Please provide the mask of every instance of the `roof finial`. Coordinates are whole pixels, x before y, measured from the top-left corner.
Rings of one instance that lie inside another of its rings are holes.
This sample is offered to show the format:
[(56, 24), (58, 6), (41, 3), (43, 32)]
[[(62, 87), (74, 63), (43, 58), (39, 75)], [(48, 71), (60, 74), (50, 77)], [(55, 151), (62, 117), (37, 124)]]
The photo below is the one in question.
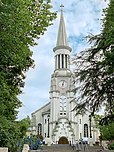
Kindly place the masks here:
[(62, 3), (61, 6), (60, 4), (61, 12), (63, 11), (64, 5)]

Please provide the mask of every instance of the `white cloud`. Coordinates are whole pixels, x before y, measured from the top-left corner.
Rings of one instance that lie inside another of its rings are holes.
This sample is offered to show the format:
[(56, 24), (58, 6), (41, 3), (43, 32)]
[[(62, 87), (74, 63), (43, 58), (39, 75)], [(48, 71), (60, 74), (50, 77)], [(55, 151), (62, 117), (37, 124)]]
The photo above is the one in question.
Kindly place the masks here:
[[(58, 30), (60, 13), (59, 13), (58, 14), (58, 18), (55, 20), (53, 25), (49, 27), (48, 28), (44, 35), (38, 40), (38, 45), (34, 47), (31, 47), (31, 50), (33, 50), (33, 58), (35, 61), (35, 68), (28, 71), (26, 75), (25, 86), (23, 90), (23, 94), (19, 97), (23, 103), (23, 107), (18, 110), (20, 110), (19, 115), (19, 119), (26, 117), (26, 115), (29, 115), (34, 111), (42, 106), (48, 102), (49, 102), (49, 94), (51, 75), (53, 73), (54, 69), (54, 57), (53, 48), (55, 47), (56, 43), (57, 36)], [(66, 27), (70, 45), (73, 49), (72, 53), (75, 53), (85, 49), (88, 45), (84, 40), (83, 42), (83, 37), (87, 36), (90, 33), (96, 34), (100, 32), (101, 25), (101, 21), (98, 19), (101, 18), (102, 10), (105, 6), (106, 7), (107, 3), (102, 0), (61, 0), (55, 1), (57, 0), (52, 0), (53, 9), (58, 12), (61, 11), (59, 7), (61, 3), (64, 4), (64, 15)]]

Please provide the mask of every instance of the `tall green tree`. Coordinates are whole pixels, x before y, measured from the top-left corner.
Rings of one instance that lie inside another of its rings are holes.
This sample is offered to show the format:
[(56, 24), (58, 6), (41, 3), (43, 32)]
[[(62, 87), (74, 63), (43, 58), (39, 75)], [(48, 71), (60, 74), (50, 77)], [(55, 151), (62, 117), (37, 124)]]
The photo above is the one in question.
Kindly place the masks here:
[(114, 128), (113, 130), (114, 126), (114, 120), (113, 123), (111, 120), (110, 122), (110, 118), (108, 121), (103, 121), (104, 117), (103, 115), (95, 115), (94, 118), (97, 128), (99, 128), (100, 132), (100, 137), (101, 141), (104, 140), (110, 140), (108, 141), (114, 140)]
[[(2, 147), (6, 146), (4, 147), (8, 147), (8, 151), (10, 152), (14, 152), (12, 151), (16, 152), (17, 150), (22, 148), (23, 144), (23, 137), (25, 137), (27, 131), (30, 123), (30, 119), (26, 118), (23, 119), (19, 121), (13, 121), (9, 120), (4, 116), (5, 117), (1, 116), (3, 117), (0, 116), (0, 146)], [(22, 147), (18, 147), (17, 145), (21, 146)], [(18, 144), (21, 143), (20, 145)]]
[(99, 127), (100, 128), (100, 132), (102, 136), (102, 140), (114, 140), (114, 128), (113, 130), (114, 126), (114, 122), (110, 123), (108, 125), (104, 125)]
[(51, 7), (50, 0), (15, 0), (0, 0), (0, 119), (0, 133), (1, 137), (0, 140), (0, 145), (4, 146), (13, 147), (15, 142), (20, 136), (18, 133), (18, 125), (15, 121), (16, 118), (18, 113), (18, 109), (21, 105), (22, 104), (17, 97), (22, 91), (21, 90), (21, 89), (24, 85), (25, 74), (29, 69), (29, 68), (34, 66), (34, 62), (32, 58), (32, 51), (30, 50), (30, 46), (34, 46), (36, 43), (36, 39), (39, 39), (41, 35), (43, 35), (49, 25), (51, 25), (53, 20), (56, 18), (56, 13), (51, 11)]
[(75, 91), (78, 95), (77, 101), (78, 100), (77, 106), (73, 109), (76, 110), (78, 114), (79, 112), (84, 113), (89, 108), (92, 115), (101, 108), (103, 107), (101, 106), (108, 107), (107, 115), (111, 116), (110, 119), (114, 119), (114, 14), (114, 0), (110, 0), (108, 6), (104, 11), (105, 16), (103, 20), (102, 29), (100, 34), (98, 35), (93, 36), (93, 35), (86, 37), (88, 38), (88, 42), (92, 45), (90, 49), (83, 51), (78, 55), (76, 57), (74, 60), (75, 66), (76, 64), (75, 73), (76, 83), (79, 83), (78, 87), (76, 87)]
[(50, 0), (39, 0), (38, 2), (35, 0), (14, 0), (16, 1), (10, 0), (1, 0), (0, 3), (0, 101), (2, 106), (1, 109), (0, 114), (9, 116), (8, 117), (8, 119), (15, 119), (17, 114), (15, 110), (17, 108), (22, 105), (21, 104), (19, 100), (18, 101), (17, 95), (21, 93), (21, 89), (24, 85), (25, 73), (29, 68), (30, 67), (32, 67), (34, 62), (32, 58), (32, 51), (30, 50), (30, 46), (34, 46), (35, 44), (35, 39), (41, 38), (39, 37), (44, 34), (44, 32), (48, 26), (52, 24), (52, 22), (55, 17), (55, 13), (50, 11), (51, 6), (50, 4)]

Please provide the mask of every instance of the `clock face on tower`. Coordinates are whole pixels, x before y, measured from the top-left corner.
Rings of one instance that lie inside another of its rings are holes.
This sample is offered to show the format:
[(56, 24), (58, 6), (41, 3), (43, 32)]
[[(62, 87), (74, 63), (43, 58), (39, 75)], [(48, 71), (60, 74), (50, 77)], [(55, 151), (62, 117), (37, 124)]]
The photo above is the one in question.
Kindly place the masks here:
[(64, 88), (68, 87), (67, 86), (67, 82), (65, 80), (61, 80), (59, 83), (59, 87)]

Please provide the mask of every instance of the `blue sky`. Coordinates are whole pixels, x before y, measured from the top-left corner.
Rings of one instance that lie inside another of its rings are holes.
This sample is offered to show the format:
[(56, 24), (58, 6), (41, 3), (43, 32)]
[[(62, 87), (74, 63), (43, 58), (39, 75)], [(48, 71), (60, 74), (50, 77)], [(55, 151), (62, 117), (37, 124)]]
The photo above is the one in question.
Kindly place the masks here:
[(102, 20), (101, 22), (102, 14), (102, 9), (106, 7), (108, 2), (103, 0), (52, 0), (53, 11), (54, 10), (58, 12), (58, 16), (56, 20), (54, 22), (52, 26), (48, 27), (46, 32), (45, 33), (38, 41), (38, 45), (34, 47), (30, 47), (33, 52), (33, 58), (35, 61), (35, 65), (34, 69), (30, 69), (26, 74), (25, 86), (23, 89), (23, 93), (18, 98), (22, 101), (23, 105), (19, 110), (18, 118), (21, 119), (31, 115), (31, 113), (38, 109), (42, 106), (49, 102), (49, 92), (50, 88), (51, 74), (53, 73), (54, 67), (54, 57), (53, 48), (55, 47), (56, 43), (57, 36), (59, 24), (60, 12), (60, 7), (59, 7), (62, 3), (64, 6), (64, 16), (67, 33), (68, 40), (70, 45), (72, 48), (72, 52), (71, 57), (76, 53), (77, 53), (89, 47), (86, 40), (84, 39), (88, 34), (93, 33), (91, 34), (96, 34), (100, 33)]

